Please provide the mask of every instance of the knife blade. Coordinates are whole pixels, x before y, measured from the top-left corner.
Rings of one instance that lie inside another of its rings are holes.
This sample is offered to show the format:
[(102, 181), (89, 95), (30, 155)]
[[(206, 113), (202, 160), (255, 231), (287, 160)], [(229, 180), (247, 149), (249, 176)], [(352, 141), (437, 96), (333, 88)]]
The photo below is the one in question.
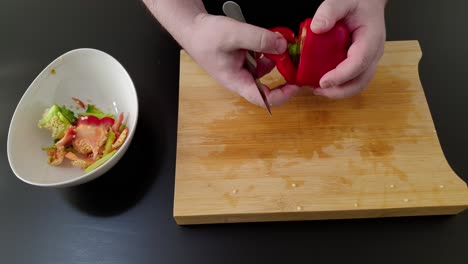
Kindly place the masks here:
[[(261, 96), (267, 110), (270, 116), (273, 116), (270, 108), (270, 104), (267, 99), (263, 86), (259, 79), (257, 75), (257, 63), (255, 58), (257, 57), (255, 51), (247, 51), (246, 55), (245, 66), (252, 75), (255, 81), (256, 86)], [(246, 23), (246, 21), (242, 13), (240, 6), (236, 3), (232, 1), (226, 1), (223, 5), (222, 9), (226, 16), (227, 16), (241, 22)]]

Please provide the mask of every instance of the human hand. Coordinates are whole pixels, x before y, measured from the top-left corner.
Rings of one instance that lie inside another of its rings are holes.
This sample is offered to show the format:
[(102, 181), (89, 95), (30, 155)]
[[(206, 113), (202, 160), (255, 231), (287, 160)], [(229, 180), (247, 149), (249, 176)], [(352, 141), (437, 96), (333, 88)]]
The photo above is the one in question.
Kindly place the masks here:
[[(238, 94), (253, 104), (264, 107), (264, 103), (258, 91), (254, 80), (251, 73), (244, 68), (244, 63), (246, 50), (250, 50), (261, 53), (268, 53), (279, 54), (283, 52), (287, 49), (287, 42), (283, 37), (266, 29), (245, 23), (239, 22), (228, 17), (212, 15), (204, 13), (197, 16), (194, 20), (190, 33), (189, 41), (185, 42), (184, 48), (197, 63), (209, 74), (223, 86), (229, 90)], [(299, 87), (292, 85), (285, 85), (272, 90), (265, 86), (264, 88), (268, 101), (272, 107), (279, 106), (285, 103), (299, 91)], [(259, 77), (263, 76), (272, 70), (275, 66), (273, 62), (265, 58), (261, 58), (257, 60), (257, 73)]]
[(347, 1), (337, 0), (325, 0), (316, 11), (311, 28), (313, 32), (318, 34), (326, 32), (332, 28), (336, 21), (342, 20), (348, 26), (352, 33), (352, 43), (348, 51), (348, 57), (334, 69), (325, 74), (320, 81), (320, 88), (313, 89), (315, 94), (334, 99), (340, 99), (353, 96), (361, 92), (369, 83), (373, 77), (378, 63), (383, 54), (386, 35), (384, 11), (387, 0), (352, 0)]

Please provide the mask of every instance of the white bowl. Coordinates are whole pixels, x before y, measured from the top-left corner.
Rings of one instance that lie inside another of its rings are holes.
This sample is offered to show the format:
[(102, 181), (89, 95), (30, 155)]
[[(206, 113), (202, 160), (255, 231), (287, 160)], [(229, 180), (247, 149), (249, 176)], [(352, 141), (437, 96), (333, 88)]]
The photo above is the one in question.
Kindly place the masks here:
[[(138, 116), (138, 103), (137, 94), (133, 82), (125, 69), (117, 60), (106, 53), (95, 49), (83, 48), (67, 52), (50, 63), (33, 81), (22, 97), (15, 111), (10, 124), (8, 136), (7, 149), (8, 158), (12, 170), (19, 179), (25, 182), (36, 186), (51, 187), (62, 187), (76, 185), (90, 181), (105, 173), (119, 161), (129, 147), (135, 132)], [(129, 130), (128, 136), (125, 142), (109, 160), (91, 172), (85, 173), (83, 169), (73, 166), (66, 158), (60, 167), (47, 164), (47, 153), (41, 148), (49, 146), (53, 143), (50, 132), (45, 129), (38, 129), (38, 123), (45, 109), (56, 103), (61, 106), (78, 106), (72, 101), (72, 97), (80, 98), (85, 104), (90, 102), (103, 111), (113, 113), (118, 116), (120, 112), (124, 112), (126, 125)]]

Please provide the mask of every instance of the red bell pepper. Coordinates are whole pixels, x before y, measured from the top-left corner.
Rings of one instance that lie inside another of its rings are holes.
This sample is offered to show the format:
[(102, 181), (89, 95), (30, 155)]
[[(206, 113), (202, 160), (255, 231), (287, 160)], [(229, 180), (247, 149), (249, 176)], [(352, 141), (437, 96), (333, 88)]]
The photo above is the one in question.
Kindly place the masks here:
[(109, 127), (113, 126), (115, 121), (113, 118), (109, 117), (98, 118), (98, 117), (91, 115), (80, 115), (77, 122), (77, 126), (83, 125), (102, 126)]
[(76, 134), (73, 142), (73, 146), (76, 151), (81, 154), (87, 155), (91, 155), (92, 159), (95, 160), (99, 157), (100, 150), (106, 142), (108, 137), (109, 129), (111, 129), (115, 122), (114, 118), (107, 117), (99, 118), (95, 116), (91, 115), (80, 115), (78, 118), (77, 125), (75, 129)]
[(278, 27), (270, 28), (271, 31), (281, 34), (288, 42), (288, 49), (282, 54), (263, 54), (268, 58), (274, 61), (278, 70), (283, 76), (288, 84), (294, 84), (300, 86), (304, 86), (319, 87), (319, 82), (322, 76), (334, 68), (346, 58), (351, 39), (351, 33), (344, 23), (339, 20), (329, 32), (321, 34), (316, 34), (311, 31), (310, 26), (313, 18), (306, 18), (300, 25), (299, 35), (297, 38), (293, 31), (286, 27)]

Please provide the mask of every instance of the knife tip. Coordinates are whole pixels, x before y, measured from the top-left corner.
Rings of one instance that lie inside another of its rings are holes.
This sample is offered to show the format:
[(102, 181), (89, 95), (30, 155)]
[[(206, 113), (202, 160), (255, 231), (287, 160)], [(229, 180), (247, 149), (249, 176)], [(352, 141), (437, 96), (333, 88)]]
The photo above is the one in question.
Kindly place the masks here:
[(270, 117), (272, 117), (272, 113), (270, 108), (268, 106), (267, 108), (267, 112), (268, 112)]

